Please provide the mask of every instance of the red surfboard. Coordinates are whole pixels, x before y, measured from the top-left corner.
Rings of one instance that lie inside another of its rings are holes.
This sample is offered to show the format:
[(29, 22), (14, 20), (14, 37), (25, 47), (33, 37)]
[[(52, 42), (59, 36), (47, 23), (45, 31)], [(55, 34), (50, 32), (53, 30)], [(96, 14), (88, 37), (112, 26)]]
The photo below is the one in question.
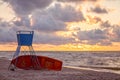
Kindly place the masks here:
[(62, 68), (62, 61), (60, 61), (56, 59), (51, 58), (43, 56), (29, 55), (22, 55), (24, 56), (20, 56), (12, 60), (11, 63), (12, 64), (19, 68), (24, 69), (33, 69), (37, 70), (44, 69), (53, 70), (60, 71)]

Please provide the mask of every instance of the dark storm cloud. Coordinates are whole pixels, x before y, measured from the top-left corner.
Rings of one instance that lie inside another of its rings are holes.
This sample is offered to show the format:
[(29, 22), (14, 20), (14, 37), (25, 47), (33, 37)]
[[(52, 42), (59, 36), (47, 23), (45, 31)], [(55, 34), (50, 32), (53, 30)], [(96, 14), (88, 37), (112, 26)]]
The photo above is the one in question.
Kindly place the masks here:
[(52, 3), (53, 0), (2, 0), (6, 2), (7, 2), (11, 5), (13, 9), (16, 13), (18, 15), (28, 15), (29, 14), (36, 9), (40, 9), (44, 8), (48, 6)]
[(91, 8), (90, 11), (96, 13), (100, 14), (104, 14), (108, 13), (108, 10), (104, 8), (99, 7), (101, 6), (96, 6), (95, 8)]

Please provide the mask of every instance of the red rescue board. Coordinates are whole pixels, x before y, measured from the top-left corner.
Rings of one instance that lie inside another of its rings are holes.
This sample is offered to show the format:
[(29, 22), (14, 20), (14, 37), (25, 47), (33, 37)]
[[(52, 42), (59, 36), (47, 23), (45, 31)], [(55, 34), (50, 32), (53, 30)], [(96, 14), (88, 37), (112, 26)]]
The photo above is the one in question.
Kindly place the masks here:
[(24, 56), (20, 56), (12, 60), (11, 63), (12, 64), (21, 69), (33, 69), (37, 70), (44, 69), (53, 70), (60, 71), (62, 68), (62, 61), (60, 61), (56, 59), (51, 58), (43, 56), (28, 55), (22, 55)]

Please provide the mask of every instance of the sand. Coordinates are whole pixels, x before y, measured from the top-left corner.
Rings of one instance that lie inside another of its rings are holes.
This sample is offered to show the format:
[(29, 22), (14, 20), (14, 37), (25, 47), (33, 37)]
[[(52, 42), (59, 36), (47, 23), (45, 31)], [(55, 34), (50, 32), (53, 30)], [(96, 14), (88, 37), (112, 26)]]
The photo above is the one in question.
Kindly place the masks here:
[(109, 72), (105, 72), (107, 71), (101, 70), (99, 69), (98, 71), (93, 69), (89, 69), (75, 68), (63, 67), (61, 71), (57, 71), (45, 70), (27, 70), (17, 69), (14, 71), (9, 71), (8, 68), (10, 61), (4, 58), (0, 58), (0, 80), (120, 80), (120, 74)]

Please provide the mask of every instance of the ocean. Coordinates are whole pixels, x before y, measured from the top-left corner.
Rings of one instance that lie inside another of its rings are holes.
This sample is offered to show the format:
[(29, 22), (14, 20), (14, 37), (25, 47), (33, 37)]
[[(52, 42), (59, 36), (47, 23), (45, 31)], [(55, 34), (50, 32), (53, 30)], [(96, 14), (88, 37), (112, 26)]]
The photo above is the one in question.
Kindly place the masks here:
[[(120, 68), (120, 52), (118, 51), (38, 51), (40, 52), (35, 52), (36, 55), (48, 56), (49, 57), (57, 59), (63, 61), (63, 66), (71, 66), (75, 67), (86, 66), (106, 67), (116, 67)], [(2, 51), (1, 53), (0, 51), (0, 57), (9, 59), (10, 60), (12, 59), (13, 55), (15, 52)]]

